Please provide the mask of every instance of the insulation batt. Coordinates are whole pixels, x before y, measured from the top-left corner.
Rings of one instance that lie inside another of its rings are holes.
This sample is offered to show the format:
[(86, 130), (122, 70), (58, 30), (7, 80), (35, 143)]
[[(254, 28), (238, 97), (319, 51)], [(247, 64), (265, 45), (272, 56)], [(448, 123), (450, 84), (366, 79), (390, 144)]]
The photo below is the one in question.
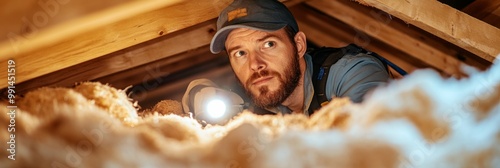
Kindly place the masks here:
[[(353, 104), (347, 99), (335, 99), (311, 116), (291, 115), (258, 116), (246, 111), (235, 117), (225, 125), (210, 125), (203, 127), (196, 121), (182, 114), (179, 101), (163, 101), (153, 108), (139, 112), (123, 91), (98, 83), (83, 83), (73, 88), (41, 88), (28, 93), (19, 102), (16, 117), (16, 161), (9, 160), (7, 150), (0, 150), (0, 167), (253, 167), (257, 168), (268, 167), (399, 167), (407, 168), (418, 167), (432, 168), (455, 167), (500, 167), (500, 66), (498, 60), (487, 72), (471, 72), (468, 79), (443, 79), (433, 70), (418, 70), (404, 78), (377, 89), (369, 95), (362, 104)], [(0, 139), (5, 143), (8, 139), (7, 127), (10, 119), (5, 108), (0, 108)]]

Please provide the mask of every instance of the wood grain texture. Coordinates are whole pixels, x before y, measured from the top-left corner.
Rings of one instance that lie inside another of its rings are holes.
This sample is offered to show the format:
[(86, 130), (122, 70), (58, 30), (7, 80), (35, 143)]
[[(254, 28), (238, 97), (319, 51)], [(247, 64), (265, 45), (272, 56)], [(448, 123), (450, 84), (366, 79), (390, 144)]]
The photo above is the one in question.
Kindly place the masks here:
[[(224, 1), (205, 1), (201, 2), (193, 1), (185, 2), (132, 17), (118, 23), (110, 23), (98, 32), (81, 34), (77, 36), (85, 36), (86, 40), (78, 39), (72, 39), (60, 45), (39, 49), (48, 56), (36, 55), (21, 55), (15, 58), (19, 70), (17, 76), (23, 79), (17, 81), (19, 90), (21, 92), (44, 86), (70, 86), (77, 82), (83, 81), (94, 80), (108, 76), (110, 81), (118, 81), (120, 77), (124, 79), (131, 78), (122, 73), (116, 77), (110, 75), (136, 68), (159, 61), (162, 65), (182, 61), (180, 57), (167, 58), (208, 45), (215, 32), (216, 17), (221, 9), (225, 7), (230, 0)], [(289, 6), (302, 2), (302, 0), (289, 0), (284, 3)], [(102, 38), (116, 36), (124, 40), (114, 39), (110, 41)], [(192, 64), (205, 59), (201, 58), (193, 58)], [(32, 72), (43, 68), (43, 72)], [(26, 79), (26, 72), (31, 75)], [(128, 81), (130, 86), (135, 81)], [(86, 57), (80, 60), (75, 58)], [(177, 66), (172, 69), (179, 69)], [(211, 58), (212, 54), (206, 58)], [(186, 65), (190, 65), (188, 60)], [(109, 26), (113, 27), (108, 30)]]
[[(413, 57), (381, 42), (374, 38), (367, 39), (366, 35), (359, 32), (348, 25), (332, 18), (324, 15), (305, 5), (298, 5), (291, 9), (295, 15), (301, 29), (306, 35), (308, 40), (319, 46), (342, 47), (348, 44), (353, 43), (360, 45), (369, 50), (375, 52), (399, 66), (409, 73), (420, 68), (427, 68), (432, 67), (418, 60), (411, 58)], [(410, 64), (411, 61), (414, 64)]]
[[(0, 45), (0, 64), (4, 64), (8, 59), (13, 58), (18, 64), (16, 78), (18, 83), (36, 77), (81, 63), (127, 47), (171, 33), (216, 17), (218, 11), (223, 7), (210, 1), (202, 1), (195, 3), (189, 3), (185, 2), (173, 5), (179, 1), (167, 1), (155, 0), (153, 1), (134, 1), (102, 12), (91, 14), (80, 19), (75, 19), (39, 33), (35, 38), (28, 40), (19, 42), (19, 45), (12, 46), (8, 42)], [(6, 78), (6, 71), (0, 72), (0, 77)], [(1, 83), (0, 88), (5, 87), (6, 83)], [(204, 13), (204, 15), (195, 15), (196, 12)]]
[(95, 79), (97, 81), (104, 83), (108, 83), (118, 88), (125, 88), (132, 85), (142, 85), (147, 86), (156, 85), (160, 85), (167, 82), (165, 79), (179, 72), (184, 71), (189, 71), (190, 69), (200, 65), (208, 64), (213, 60), (225, 56), (217, 55), (213, 54), (209, 52), (209, 45), (205, 46), (188, 51), (175, 55), (137, 67), (128, 69), (123, 71), (105, 76)]
[[(16, 82), (19, 83), (88, 61), (119, 50), (178, 31), (197, 24), (216, 18), (221, 10), (233, 0), (208, 0), (204, 1), (186, 0), (172, 0), (168, 1), (160, 0), (152, 0), (150, 1), (133, 1), (99, 12), (90, 14), (80, 18), (68, 21), (39, 32), (33, 38), (27, 39), (18, 35), (15, 41), (3, 41), (0, 45), (0, 64), (6, 64), (8, 59), (13, 59), (17, 62)], [(291, 6), (304, 0), (289, 0), (284, 3)], [(0, 78), (6, 78), (8, 74), (4, 71), (0, 73)], [(7, 87), (6, 83), (0, 83), (0, 88)], [(148, 60), (147, 56), (141, 59)], [(154, 61), (153, 59), (146, 62)]]
[(463, 9), (462, 10), (463, 12), (468, 14), (478, 19), (482, 20), (486, 17), (492, 14), (496, 9), (497, 11), (499, 7), (500, 9), (500, 1), (496, 0), (476, 0), (470, 4)]
[(488, 15), (482, 19), (485, 22), (490, 24), (495, 27), (500, 28), (500, 6), (498, 7)]
[(0, 30), (0, 41), (9, 40), (9, 33), (15, 34), (21, 36), (28, 37), (34, 35), (40, 31), (73, 19), (77, 19), (86, 15), (124, 4), (135, 0), (108, 0), (104, 1), (98, 0), (24, 0), (22, 1), (2, 1), (2, 5), (0, 7)]
[(488, 61), (493, 62), (500, 53), (500, 30), (497, 28), (451, 7), (434, 0), (403, 1), (385, 0), (356, 0), (356, 1), (382, 10), (420, 28), (467, 50), (475, 54)]
[[(188, 59), (191, 57), (178, 57), (177, 55), (183, 53), (208, 45), (215, 31), (214, 19), (199, 24), (146, 42), (115, 52), (66, 68), (20, 83), (17, 91), (21, 93), (43, 86), (57, 86), (66, 87), (74, 85), (77, 82), (93, 80), (101, 81), (98, 79), (107, 76), (110, 78), (101, 82), (113, 84), (116, 87), (121, 88), (138, 83), (136, 80), (128, 80), (129, 76), (135, 75), (128, 70), (141, 69), (143, 74), (147, 74), (145, 66), (149, 64), (155, 64), (163, 66), (177, 62), (183, 59)], [(193, 62), (197, 62), (197, 59), (204, 59), (202, 58), (191, 58)], [(121, 80), (127, 84), (116, 84)], [(206, 56), (211, 57), (212, 55)]]
[[(328, 15), (341, 21), (347, 24), (371, 37), (378, 39), (387, 44), (390, 45), (423, 62), (450, 75), (462, 76), (460, 71), (460, 67), (463, 63), (454, 57), (456, 52), (447, 48), (441, 44), (434, 42), (429, 38), (423, 35), (422, 33), (414, 31), (405, 25), (402, 25), (395, 21), (384, 12), (375, 9), (371, 9), (350, 1), (334, 0), (328, 1), (317, 0), (307, 2), (307, 4), (323, 12)], [(333, 8), (338, 10), (329, 10)]]
[(462, 11), (472, 16), (489, 24), (498, 28), (500, 28), (500, 1), (496, 0), (476, 0), (470, 4), (463, 9)]

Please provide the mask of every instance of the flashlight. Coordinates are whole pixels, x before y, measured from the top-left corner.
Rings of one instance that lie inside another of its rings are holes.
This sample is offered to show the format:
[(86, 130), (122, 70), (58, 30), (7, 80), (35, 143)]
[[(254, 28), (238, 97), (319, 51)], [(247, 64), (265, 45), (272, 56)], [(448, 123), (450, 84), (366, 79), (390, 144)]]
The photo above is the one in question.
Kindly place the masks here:
[(206, 110), (208, 114), (211, 118), (221, 118), (226, 112), (226, 105), (222, 100), (216, 99), (214, 100), (212, 100), (207, 103)]
[(203, 124), (223, 124), (225, 123), (234, 116), (241, 112), (247, 106), (242, 98), (237, 94), (231, 91), (220, 88), (212, 82), (207, 79), (199, 79), (191, 82), (183, 97), (182, 101), (183, 107), (185, 112), (193, 114), (194, 118), (199, 121)]

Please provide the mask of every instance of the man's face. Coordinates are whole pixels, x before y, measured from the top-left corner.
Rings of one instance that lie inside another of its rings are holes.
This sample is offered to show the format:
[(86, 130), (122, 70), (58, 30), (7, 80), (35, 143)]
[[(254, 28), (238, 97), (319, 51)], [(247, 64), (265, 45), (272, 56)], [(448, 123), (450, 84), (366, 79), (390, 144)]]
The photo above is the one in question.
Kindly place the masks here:
[(275, 107), (282, 103), (293, 91), (298, 85), (301, 75), (299, 64), (297, 50), (295, 46), (287, 36), (284, 28), (274, 32), (267, 32), (243, 28), (239, 28), (232, 31), (228, 36), (225, 45), (233, 71), (248, 94), (257, 106), (264, 108)]

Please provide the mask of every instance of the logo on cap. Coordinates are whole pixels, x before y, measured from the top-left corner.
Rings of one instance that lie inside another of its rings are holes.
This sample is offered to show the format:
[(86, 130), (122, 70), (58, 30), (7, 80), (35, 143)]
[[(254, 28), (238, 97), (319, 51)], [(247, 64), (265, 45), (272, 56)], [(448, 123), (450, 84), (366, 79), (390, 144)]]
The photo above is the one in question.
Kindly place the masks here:
[(237, 18), (243, 17), (248, 15), (247, 10), (247, 8), (239, 8), (237, 9), (236, 9), (227, 13), (228, 17), (228, 22), (233, 20)]

